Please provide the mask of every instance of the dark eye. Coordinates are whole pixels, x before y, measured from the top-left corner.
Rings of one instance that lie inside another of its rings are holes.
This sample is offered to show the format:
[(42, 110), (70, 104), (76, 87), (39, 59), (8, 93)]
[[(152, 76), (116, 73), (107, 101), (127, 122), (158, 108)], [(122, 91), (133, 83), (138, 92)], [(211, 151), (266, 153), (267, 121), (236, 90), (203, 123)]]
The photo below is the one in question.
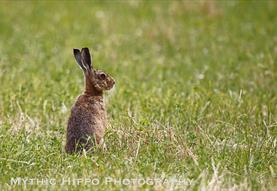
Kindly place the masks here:
[(102, 73), (100, 75), (100, 79), (102, 80), (106, 79), (106, 74)]

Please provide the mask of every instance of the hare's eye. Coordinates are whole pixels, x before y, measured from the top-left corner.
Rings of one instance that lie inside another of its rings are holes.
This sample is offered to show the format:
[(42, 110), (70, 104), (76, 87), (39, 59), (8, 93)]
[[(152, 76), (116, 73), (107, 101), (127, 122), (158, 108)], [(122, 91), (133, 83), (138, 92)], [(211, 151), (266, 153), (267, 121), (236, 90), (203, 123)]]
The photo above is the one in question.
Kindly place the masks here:
[(106, 80), (106, 74), (102, 73), (100, 75), (100, 79), (104, 80), (105, 78)]

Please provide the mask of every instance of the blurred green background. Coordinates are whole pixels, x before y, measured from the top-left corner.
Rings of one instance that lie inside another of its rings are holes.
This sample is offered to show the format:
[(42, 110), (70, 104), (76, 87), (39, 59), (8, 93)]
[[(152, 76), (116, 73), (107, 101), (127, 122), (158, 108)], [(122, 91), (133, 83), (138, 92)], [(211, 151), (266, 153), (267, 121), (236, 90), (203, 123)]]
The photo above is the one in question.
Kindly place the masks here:
[[(44, 186), (38, 185), (28, 186), (27, 189), (127, 189), (134, 190), (143, 189), (166, 190), (170, 189), (209, 190), (235, 189), (240, 190), (259, 190), (276, 189), (277, 159), (277, 67), (276, 63), (277, 43), (277, 12), (276, 1), (208, 1), (0, 1), (0, 8), (0, 158), (0, 189), (11, 190), (22, 189), (22, 187), (9, 185), (11, 177), (54, 178), (70, 177), (74, 178), (95, 177), (104, 178), (108, 176), (116, 178), (158, 177), (165, 178), (178, 177), (191, 183), (185, 186), (175, 185), (131, 185), (101, 184), (96, 186), (86, 185), (73, 186), (68, 185)], [(110, 124), (106, 134), (107, 151), (97, 150), (93, 156), (69, 156), (64, 153), (65, 129), (68, 116), (75, 99), (83, 90), (83, 76), (72, 55), (72, 48), (90, 47), (92, 53), (95, 68), (104, 70), (116, 79), (116, 88), (111, 92), (106, 94), (108, 112)]]

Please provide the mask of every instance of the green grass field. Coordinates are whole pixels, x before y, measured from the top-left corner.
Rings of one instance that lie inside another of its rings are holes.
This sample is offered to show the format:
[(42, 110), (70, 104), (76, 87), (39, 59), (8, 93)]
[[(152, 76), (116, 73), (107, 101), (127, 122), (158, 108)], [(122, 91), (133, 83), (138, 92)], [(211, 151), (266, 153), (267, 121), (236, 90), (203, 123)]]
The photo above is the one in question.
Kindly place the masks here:
[[(159, 190), (181, 189), (194, 190), (277, 190), (277, 63), (277, 3), (273, 1), (261, 1), (163, 1), (112, 1), (96, 2), (52, 1), (36, 2), (26, 1), (0, 2), (0, 179), (0, 190), (40, 189), (45, 190), (79, 190), (83, 189), (118, 190), (138, 190), (142, 189)], [(96, 68), (104, 70), (116, 79), (116, 88), (111, 92), (106, 94), (110, 126), (106, 130), (105, 141), (108, 147), (106, 152), (98, 148), (94, 155), (73, 156), (65, 154), (64, 149), (66, 125), (70, 110), (76, 98), (83, 90), (83, 76), (72, 55), (72, 48), (89, 47), (94, 56), (94, 64)], [(74, 184), (66, 182), (61, 184), (64, 179), (69, 180), (83, 179), (99, 180), (99, 182)], [(17, 177), (27, 180), (29, 184), (13, 185), (11, 180)], [(148, 183), (127, 182), (131, 179), (138, 180), (164, 180), (154, 184)], [(40, 182), (30, 183), (32, 178), (36, 180), (45, 180), (54, 179), (54, 183), (44, 185)]]

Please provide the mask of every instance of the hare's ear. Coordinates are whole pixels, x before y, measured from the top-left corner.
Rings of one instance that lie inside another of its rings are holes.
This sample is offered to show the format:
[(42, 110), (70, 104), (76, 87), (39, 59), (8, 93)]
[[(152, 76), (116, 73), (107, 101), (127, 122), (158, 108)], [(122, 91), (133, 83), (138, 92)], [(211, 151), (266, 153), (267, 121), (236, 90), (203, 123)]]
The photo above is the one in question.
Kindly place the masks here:
[(91, 56), (88, 48), (82, 48), (81, 53), (81, 58), (82, 62), (85, 67), (90, 69), (90, 70), (92, 69)]
[(80, 66), (83, 71), (86, 71), (86, 69), (82, 62), (81, 55), (81, 53), (79, 49), (73, 49), (73, 53), (76, 60), (79, 66)]

